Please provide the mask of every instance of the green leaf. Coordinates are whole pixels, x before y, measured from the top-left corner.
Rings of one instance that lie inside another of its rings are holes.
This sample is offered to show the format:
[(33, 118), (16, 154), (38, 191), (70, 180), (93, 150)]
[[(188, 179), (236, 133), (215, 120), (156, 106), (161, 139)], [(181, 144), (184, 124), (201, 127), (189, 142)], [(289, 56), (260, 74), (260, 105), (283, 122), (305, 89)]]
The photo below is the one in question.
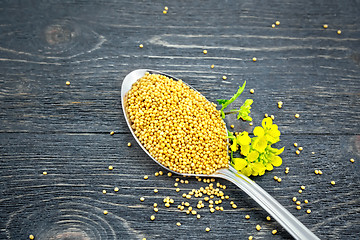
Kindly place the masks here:
[(221, 105), (225, 104), (228, 100), (222, 99), (217, 99), (216, 101)]
[(239, 87), (238, 91), (234, 94), (232, 98), (223, 103), (222, 102), (222, 106), (221, 110), (223, 110), (230, 104), (234, 101), (235, 101), (237, 97), (239, 97), (244, 90), (246, 85), (246, 80), (243, 85), (240, 87)]
[(241, 119), (240, 118), (245, 121), (252, 121), (252, 119), (249, 115), (250, 113), (251, 105), (253, 102), (253, 100), (251, 99), (247, 99), (241, 107), (240, 106), (238, 117), (237, 115), (237, 119)]

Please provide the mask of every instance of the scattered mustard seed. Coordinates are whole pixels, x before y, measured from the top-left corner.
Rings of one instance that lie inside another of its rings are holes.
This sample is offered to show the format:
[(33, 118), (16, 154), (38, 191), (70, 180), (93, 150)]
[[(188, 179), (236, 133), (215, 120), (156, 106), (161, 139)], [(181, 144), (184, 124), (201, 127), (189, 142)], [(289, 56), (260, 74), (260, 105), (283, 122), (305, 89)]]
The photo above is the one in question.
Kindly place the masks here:
[(158, 189), (154, 189), (154, 193), (158, 193)]
[(295, 148), (296, 147), (298, 146), (298, 143), (295, 143), (293, 144)]
[(159, 205), (156, 203), (154, 203), (153, 206), (155, 208)]
[(211, 65), (212, 70), (215, 66), (213, 65)]
[(279, 177), (275, 176), (273, 177), (276, 182), (278, 179), (278, 178)]
[(299, 118), (301, 116), (298, 114), (293, 115), (296, 117), (294, 118)]
[(118, 186), (117, 188), (116, 186), (114, 189), (115, 192), (118, 192), (119, 190)]
[(245, 218), (246, 219), (250, 219), (250, 215), (246, 215)]
[(324, 24), (323, 27), (325, 29), (329, 28), (328, 27), (328, 24)]
[(352, 157), (350, 160), (351, 163), (354, 163), (355, 161)]
[(203, 50), (203, 53), (206, 54), (207, 54), (207, 50)]
[(335, 181), (331, 181), (331, 184), (334, 185), (335, 185)]
[(167, 175), (170, 177), (172, 176), (172, 173), (170, 172), (169, 171)]
[(180, 188), (176, 188), (176, 192), (179, 192), (180, 190)]
[(177, 181), (175, 184), (174, 182), (174, 186), (177, 187), (178, 185)]
[(297, 211), (298, 210), (301, 210), (301, 206), (296, 206)]
[(303, 150), (303, 147), (299, 147), (298, 150), (301, 151)]
[(224, 79), (222, 80), (226, 80), (228, 78), (224, 75), (222, 78)]
[(280, 21), (276, 21), (275, 23), (277, 26), (280, 25)]
[(154, 219), (155, 221), (155, 215), (151, 215), (150, 219), (153, 221)]
[(166, 5), (164, 8), (167, 12), (168, 8)]
[(279, 178), (276, 180), (280, 183), (282, 180), (283, 179)]
[(324, 173), (320, 170), (318, 171), (321, 176), (322, 174)]
[(250, 89), (250, 93), (253, 94), (254, 93), (254, 89)]
[(309, 215), (311, 213), (311, 209), (307, 209), (306, 211)]
[(140, 197), (140, 201), (142, 202), (146, 199), (144, 197)]
[(294, 196), (292, 199), (293, 202), (296, 202), (297, 200), (296, 196), (295, 198)]
[(254, 57), (251, 59), (255, 62), (258, 60), (256, 59), (258, 58)]
[(337, 33), (339, 35), (342, 33), (341, 30), (338, 30)]
[(167, 11), (165, 10), (163, 10), (163, 14), (167, 14)]
[[(249, 236), (248, 239), (249, 240), (253, 240), (253, 236)], [(274, 25), (274, 24), (273, 23), (273, 25)]]
[(253, 126), (253, 122), (251, 122), (250, 121), (249, 126)]
[(110, 165), (108, 168), (109, 170), (113, 170), (113, 166)]
[(273, 231), (272, 229), (272, 233), (274, 236), (277, 232), (278, 231), (274, 229)]
[(177, 181), (177, 182), (181, 180), (178, 178), (176, 178), (175, 181)]
[(261, 230), (261, 226), (260, 225), (256, 225), (256, 230), (259, 231)]
[(45, 170), (43, 173), (43, 175), (47, 175), (48, 174)]
[(154, 210), (154, 212), (158, 212), (158, 208), (155, 207)]
[(35, 238), (34, 235), (30, 234), (32, 235), (29, 235), (29, 239), (32, 240), (36, 239)]
[(66, 81), (66, 85), (70, 85), (71, 84), (70, 81)]
[(181, 226), (181, 223), (179, 222), (176, 223), (177, 226)]
[(315, 172), (314, 170), (315, 174), (319, 174), (319, 170), (315, 170)]
[(108, 192), (106, 190), (102, 190), (102, 193), (105, 194)]
[(301, 189), (297, 191), (300, 193), (300, 195), (303, 191)]
[(232, 128), (234, 128), (234, 125), (229, 126)]
[(144, 178), (144, 180), (147, 180), (148, 179), (148, 175), (145, 175)]
[(200, 219), (201, 217), (201, 215), (199, 214), (197, 214), (197, 219)]
[(305, 204), (308, 204), (309, 201), (306, 199), (304, 201)]
[(163, 175), (163, 172), (161, 171), (159, 171), (159, 175)]
[(275, 28), (275, 24), (272, 24), (272, 28)]
[(296, 205), (301, 205), (301, 202), (300, 201), (296, 201)]
[(210, 230), (210, 228), (208, 226), (205, 230), (207, 231), (205, 232), (209, 232)]
[(264, 115), (265, 118), (269, 117), (269, 116), (266, 112)]
[(266, 218), (267, 221), (270, 221), (271, 219), (270, 215), (269, 217), (268, 215)]
[(232, 204), (232, 208), (236, 209), (237, 207), (237, 205), (236, 204)]
[(271, 115), (270, 117), (273, 121), (275, 119), (274, 115)]
[(299, 187), (303, 190), (305, 190), (306, 187), (304, 186)]
[(112, 131), (111, 130), (110, 135), (114, 135), (115, 133), (116, 132)]
[(106, 211), (105, 209), (103, 212), (104, 215), (107, 215), (108, 213), (107, 209)]
[(300, 154), (300, 151), (298, 150), (297, 149), (295, 153), (298, 155)]

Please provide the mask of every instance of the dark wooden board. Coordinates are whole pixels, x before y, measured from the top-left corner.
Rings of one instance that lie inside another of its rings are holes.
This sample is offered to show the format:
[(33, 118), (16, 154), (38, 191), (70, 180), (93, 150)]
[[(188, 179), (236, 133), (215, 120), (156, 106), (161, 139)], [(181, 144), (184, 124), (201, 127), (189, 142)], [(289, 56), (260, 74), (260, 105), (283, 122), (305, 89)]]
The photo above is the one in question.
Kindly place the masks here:
[[(232, 210), (227, 200), (224, 204), (225, 212), (211, 214), (203, 209), (199, 220), (180, 212), (174, 207), (167, 209), (162, 205), (154, 223), (149, 218), (153, 213), (151, 204), (172, 195), (176, 203), (183, 201), (182, 196), (174, 191), (174, 177), (152, 175), (160, 169), (135, 143), (126, 125), (121, 109), (120, 94), (122, 79), (132, 70), (142, 68), (159, 70), (183, 79), (202, 93), (211, 101), (221, 98), (230, 98), (242, 81), (247, 80), (247, 89), (233, 105), (237, 107), (247, 98), (255, 99), (252, 110), (253, 127), (238, 121), (232, 116), (227, 118), (227, 124), (235, 124), (235, 130), (250, 130), (261, 123), (264, 113), (273, 114), (283, 136), (278, 146), (285, 146), (282, 166), (254, 180), (274, 197), (322, 239), (357, 239), (360, 234), (359, 166), (360, 146), (360, 54), (359, 1), (266, 1), (240, 1), (52, 1), (46, 2), (4, 1), (0, 2), (0, 209), (0, 239), (27, 239), (30, 233), (38, 239), (168, 239), (217, 239), (221, 238), (246, 239), (251, 235), (258, 239), (292, 239), (276, 222), (266, 220), (266, 212), (234, 185), (221, 180), (229, 188), (225, 191), (239, 207)], [(291, 200), (294, 196), (311, 201), (299, 211)], [(181, 189), (191, 190), (205, 185), (190, 177), (190, 185), (181, 184)], [(305, 148), (299, 156), (295, 154), (294, 141)], [(301, 195), (297, 192), (302, 184), (307, 188)], [(284, 180), (279, 184), (272, 179), (276, 175)], [(277, 101), (284, 101), (283, 109), (277, 109)], [(321, 169), (324, 175), (314, 175), (314, 169)], [(282, 23), (278, 27), (270, 27), (277, 19)], [(259, 233), (255, 229), (257, 223), (264, 227)], [(161, 13), (166, 5), (170, 8), (166, 15)], [(290, 174), (284, 174), (285, 167), (290, 167)], [(138, 199), (142, 196), (147, 198), (142, 204)], [(113, 171), (106, 170), (109, 165), (115, 166)], [(243, 219), (246, 214), (252, 215), (250, 220)], [(212, 230), (207, 234), (204, 229), (209, 226)], [(280, 231), (275, 235), (270, 234), (273, 229)], [(329, 24), (329, 29), (323, 29), (322, 24)], [(304, 213), (308, 207), (312, 210), (311, 214)], [(146, 174), (151, 177), (146, 181), (142, 178)], [(337, 181), (335, 187), (330, 184), (331, 180)], [(254, 94), (248, 93), (251, 88), (256, 89)], [(296, 113), (301, 114), (299, 119), (293, 118)], [(103, 215), (103, 210), (109, 210), (109, 215)], [(335, 32), (339, 29), (343, 30), (340, 36)], [(153, 193), (154, 188), (160, 189), (158, 194)], [(112, 189), (116, 186), (120, 189), (115, 193)], [(113, 136), (109, 135), (110, 130), (117, 133)], [(178, 221), (182, 223), (181, 227), (175, 226)], [(102, 194), (104, 188), (109, 194)], [(205, 56), (203, 49), (209, 50)], [(133, 146), (127, 147), (129, 141)]]

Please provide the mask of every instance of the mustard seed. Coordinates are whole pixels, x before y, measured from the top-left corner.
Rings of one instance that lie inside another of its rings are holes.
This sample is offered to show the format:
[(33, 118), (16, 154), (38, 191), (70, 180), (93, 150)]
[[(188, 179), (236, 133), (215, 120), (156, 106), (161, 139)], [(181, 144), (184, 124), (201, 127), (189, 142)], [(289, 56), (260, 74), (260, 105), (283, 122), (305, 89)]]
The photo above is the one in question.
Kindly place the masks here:
[(159, 205), (156, 203), (154, 203), (153, 206), (155, 208)]
[(280, 25), (280, 21), (276, 21), (275, 23), (276, 25)]
[(303, 147), (299, 147), (298, 150), (301, 151), (303, 150)]
[(205, 232), (209, 232), (210, 230), (210, 228), (208, 226), (205, 230), (207, 231)]
[(226, 80), (228, 78), (224, 75), (222, 78), (224, 79), (222, 80)]
[(164, 10), (166, 10), (167, 12), (168, 8), (167, 5), (166, 7), (165, 5)]
[(296, 202), (297, 200), (296, 196), (295, 198), (294, 196), (292, 199), (293, 202)]
[(212, 70), (215, 66), (213, 65), (211, 65)]
[(119, 190), (118, 186), (117, 188), (116, 186), (114, 189), (115, 192), (118, 192)]
[(146, 199), (143, 197), (141, 197), (140, 200), (142, 202)]
[(200, 219), (201, 217), (201, 215), (199, 214), (197, 214), (197, 219)]
[(170, 177), (172, 176), (172, 173), (170, 172), (169, 171), (167, 175)]
[(105, 194), (108, 192), (106, 190), (102, 190), (102, 193)]
[(66, 81), (66, 85), (70, 85), (71, 84), (70, 81)]
[(107, 209), (106, 211), (105, 209), (103, 212), (104, 215), (107, 215), (108, 213)]
[(144, 178), (144, 180), (147, 180), (148, 179), (148, 175), (145, 175)]
[(335, 185), (335, 181), (331, 181), (331, 184), (334, 185)]
[(167, 14), (167, 11), (165, 10), (163, 10), (163, 14)]
[(246, 215), (245, 218), (246, 219), (250, 219), (250, 215)]
[(351, 163), (354, 163), (355, 161), (352, 157), (350, 160)]
[(272, 24), (272, 28), (275, 28), (275, 24)]
[(305, 190), (305, 186), (303, 186), (299, 187), (303, 190)]
[(141, 45), (140, 43), (139, 48), (143, 48), (144, 47), (142, 43)]
[(161, 171), (159, 171), (159, 175), (163, 175), (163, 172)]
[(113, 166), (110, 165), (108, 168), (109, 170), (113, 170)]
[(297, 211), (298, 210), (301, 210), (301, 206), (296, 206)]
[(299, 118), (301, 116), (298, 114), (293, 115), (296, 117), (294, 118)]
[(158, 189), (154, 189), (154, 193), (158, 193)]
[(29, 235), (29, 239), (32, 240), (36, 239), (35, 238), (34, 235), (30, 234), (32, 235)]
[(115, 133), (116, 132), (112, 131), (111, 130), (110, 135), (114, 135)]
[(298, 155), (300, 154), (300, 151), (298, 150), (297, 149), (295, 153)]
[(252, 95), (254, 93), (254, 89), (250, 89), (249, 93), (250, 92)]
[(155, 221), (155, 215), (151, 215), (150, 219), (153, 221), (154, 219)]
[(259, 231), (261, 230), (261, 226), (260, 225), (256, 225), (256, 230)]
[(270, 221), (271, 219), (270, 215), (269, 217), (268, 215), (266, 218), (267, 221)]
[(277, 232), (278, 231), (274, 229), (273, 231), (272, 229), (272, 233), (274, 236)]
[(297, 191), (300, 193), (300, 195), (303, 191), (301, 189)]
[[(253, 236), (249, 236), (248, 239), (249, 240), (253, 240)], [(274, 25), (274, 24), (273, 23), (273, 25)]]
[(329, 28), (328, 27), (328, 24), (324, 24), (323, 27), (325, 29)]
[(203, 53), (206, 54), (207, 54), (207, 50), (203, 50)]
[(255, 62), (258, 60), (256, 59), (258, 58), (254, 57), (251, 59)]
[(48, 174), (45, 170), (43, 173), (43, 175), (47, 175)]
[(298, 143), (295, 143), (293, 144), (295, 148), (296, 147), (298, 146)]
[(158, 208), (155, 207), (154, 210), (154, 212), (158, 212)]
[(343, 32), (340, 30), (338, 30), (337, 33), (339, 35)]
[(304, 201), (305, 205), (306, 204), (309, 202), (306, 198)]
[(306, 211), (309, 215), (311, 213), (311, 209), (307, 209)]
[(181, 226), (181, 223), (179, 222), (176, 223), (177, 226)]

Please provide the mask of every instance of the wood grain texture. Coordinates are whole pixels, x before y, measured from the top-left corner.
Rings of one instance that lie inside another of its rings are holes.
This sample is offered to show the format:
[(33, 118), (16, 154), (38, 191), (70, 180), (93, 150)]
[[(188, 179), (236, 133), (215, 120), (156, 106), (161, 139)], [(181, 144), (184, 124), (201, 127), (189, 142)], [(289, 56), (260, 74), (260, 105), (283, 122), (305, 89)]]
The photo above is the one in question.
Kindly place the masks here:
[[(176, 206), (184, 199), (175, 190), (174, 177), (155, 177), (153, 173), (161, 169), (147, 157), (135, 143), (125, 123), (120, 104), (121, 80), (131, 71), (138, 68), (156, 69), (181, 78), (201, 92), (211, 101), (232, 96), (238, 86), (246, 79), (248, 89), (255, 89), (254, 95), (246, 91), (233, 105), (238, 106), (247, 98), (254, 98), (252, 113), (255, 126), (261, 123), (264, 113), (273, 114), (283, 136), (278, 146), (285, 146), (282, 166), (254, 180), (274, 197), (322, 239), (357, 239), (360, 233), (359, 167), (360, 147), (360, 56), (359, 1), (340, 2), (336, 1), (231, 1), (69, 1), (29, 2), (22, 1), (1, 1), (0, 6), (0, 218), (0, 239), (27, 239), (30, 233), (38, 239), (197, 239), (247, 239), (250, 234), (257, 239), (292, 239), (276, 222), (266, 220), (267, 213), (233, 184), (219, 180), (228, 187), (225, 191), (231, 198), (223, 203), (225, 211), (212, 214), (204, 209), (200, 210), (201, 220), (177, 211)], [(231, 116), (226, 118), (227, 124), (234, 124), (236, 131), (253, 129), (248, 124), (237, 121)], [(191, 178), (189, 184), (181, 184), (181, 193), (206, 185)], [(310, 201), (299, 212), (292, 201), (293, 196)], [(154, 222), (149, 219), (154, 201), (161, 205)], [(177, 204), (169, 208), (163, 207), (162, 198), (172, 196)], [(299, 156), (295, 154), (294, 141), (305, 148)], [(234, 201), (239, 207), (232, 210), (228, 201)], [(275, 175), (284, 179), (280, 184), (272, 179)], [(302, 194), (297, 193), (301, 184), (307, 187)], [(277, 109), (277, 101), (284, 101), (283, 109)], [(321, 169), (324, 175), (314, 175), (314, 169)], [(282, 23), (278, 27), (270, 27), (277, 19)], [(170, 8), (166, 16), (162, 12), (166, 5)], [(255, 229), (257, 223), (263, 227), (259, 233)], [(284, 174), (285, 167), (290, 167), (290, 174)], [(142, 195), (147, 199), (143, 203), (138, 200)], [(243, 219), (246, 214), (252, 215), (250, 220)], [(279, 230), (275, 236), (270, 233), (273, 229)], [(328, 30), (321, 27), (324, 23), (329, 24)], [(115, 166), (113, 172), (107, 169), (109, 165)], [(147, 181), (143, 179), (144, 174), (151, 176)], [(202, 49), (207, 49), (209, 54), (203, 55)], [(211, 227), (211, 231), (206, 234), (205, 227)], [(335, 187), (330, 184), (331, 180), (337, 181)], [(153, 192), (154, 188), (160, 189), (158, 195)], [(301, 114), (299, 119), (294, 118), (295, 113)], [(116, 135), (110, 136), (109, 131), (115, 131)], [(182, 223), (181, 227), (175, 226), (178, 221)], [(305, 212), (309, 207), (311, 214)], [(133, 146), (127, 147), (129, 141)]]

